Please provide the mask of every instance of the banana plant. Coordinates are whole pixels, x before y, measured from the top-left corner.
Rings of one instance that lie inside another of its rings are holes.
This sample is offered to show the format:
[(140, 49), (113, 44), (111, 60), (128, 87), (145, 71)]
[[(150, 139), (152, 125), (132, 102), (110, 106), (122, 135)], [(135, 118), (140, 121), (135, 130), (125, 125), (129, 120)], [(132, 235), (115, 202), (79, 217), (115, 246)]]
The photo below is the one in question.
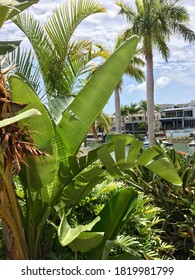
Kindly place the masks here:
[[(64, 187), (61, 183), (58, 177), (60, 162), (68, 165), (68, 157), (76, 154), (91, 125), (106, 103), (118, 81), (125, 70), (125, 65), (134, 53), (137, 43), (137, 37), (135, 36), (125, 43), (105, 64), (79, 93), (63, 114), (62, 118), (57, 126), (53, 124), (47, 110), (29, 84), (18, 76), (12, 76), (8, 79), (10, 88), (11, 98), (10, 102), (25, 105), (21, 112), (34, 108), (38, 110), (42, 115), (39, 122), (34, 118), (30, 118), (27, 124), (24, 120), (19, 122), (22, 127), (27, 125), (31, 134), (32, 140), (37, 146), (37, 150), (41, 150), (43, 154), (50, 155), (42, 159), (35, 157), (26, 157), (25, 164), (23, 165), (19, 174), (24, 191), (24, 195), (26, 203), (26, 221), (24, 226), (26, 234), (26, 242), (21, 242), (16, 244), (16, 248), (21, 244), (25, 244), (28, 249), (24, 251), (20, 246), (18, 250), (20, 249), (20, 254), (19, 258), (37, 258), (41, 257), (42, 252), (38, 251), (42, 242), (42, 234), (46, 227), (46, 221), (54, 210), (54, 206), (58, 203)], [(85, 106), (86, 100), (92, 99), (88, 104), (85, 114), (80, 115), (80, 111), (81, 105)], [(67, 128), (71, 135), (68, 135), (64, 129), (64, 121), (68, 124)], [(69, 147), (70, 137), (75, 139), (73, 147)], [(18, 231), (13, 231), (14, 240), (19, 240), (17, 237)], [(94, 105), (95, 95), (97, 99), (96, 106)], [(79, 130), (79, 137), (75, 137), (75, 131), (77, 134)], [(72, 122), (72, 130), (69, 125), (69, 121)], [(20, 229), (24, 217), (20, 221)], [(91, 110), (90, 106), (93, 106), (93, 110)], [(5, 165), (2, 161), (2, 167)], [(38, 194), (35, 197), (34, 193)], [(22, 211), (18, 210), (18, 213)]]
[[(62, 224), (67, 224), (70, 220), (75, 208), (83, 197), (87, 195), (95, 185), (104, 180), (104, 168), (95, 168), (88, 172), (84, 170), (100, 158), (107, 171), (113, 176), (124, 177), (124, 169), (127, 174), (132, 170), (128, 170), (135, 165), (139, 152), (137, 145), (141, 148), (141, 144), (133, 140), (132, 135), (122, 140), (123, 145), (123, 149), (120, 150), (121, 145), (116, 140), (108, 143), (99, 149), (92, 151), (86, 156), (82, 156), (78, 158), (77, 154), (84, 139), (88, 131), (95, 119), (106, 103), (124, 72), (128, 63), (135, 51), (137, 44), (137, 37), (134, 36), (122, 45), (105, 63), (88, 82), (62, 113), (61, 118), (57, 123), (53, 122), (49, 113), (27, 81), (16, 75), (10, 76), (9, 83), (11, 90), (11, 97), (13, 102), (27, 103), (27, 106), (21, 111), (33, 108), (37, 109), (41, 114), (39, 121), (34, 118), (28, 119), (28, 126), (34, 141), (37, 145), (37, 148), (49, 155), (43, 159), (28, 157), (26, 160), (27, 165), (23, 165), (19, 174), (22, 183), (27, 210), (26, 221), (24, 226), (26, 234), (27, 243), (30, 259), (46, 258), (53, 240), (53, 227), (47, 226), (47, 220), (54, 224), (57, 218), (56, 210), (56, 206), (63, 200), (66, 206), (71, 209), (69, 218), (66, 212), (60, 217), (64, 217)], [(158, 153), (151, 150), (153, 157), (148, 154), (149, 160), (142, 157), (143, 164), (147, 166), (154, 172), (159, 172), (159, 176), (166, 176), (164, 169), (171, 168), (170, 163), (165, 159), (156, 163), (156, 171), (153, 162)], [(176, 170), (172, 169), (172, 176), (167, 176), (167, 179), (179, 186), (180, 182)], [(124, 149), (124, 145), (133, 142), (127, 159), (123, 159), (125, 156)], [(117, 163), (113, 162), (111, 153), (116, 148), (116, 155)], [(97, 235), (99, 247), (101, 242), (106, 242), (100, 233), (101, 236)], [(59, 233), (70, 232), (59, 230)], [(21, 120), (20, 124), (27, 124)], [(60, 239), (65, 241), (65, 236)], [(101, 250), (98, 257), (102, 256)], [(75, 240), (81, 236), (75, 236)], [(85, 230), (80, 233), (85, 234)], [(101, 248), (105, 247), (101, 243)], [(42, 252), (40, 250), (42, 243)], [(43, 240), (44, 235), (45, 243)]]
[[(64, 211), (60, 218), (60, 228), (58, 228), (58, 236), (63, 245), (70, 245), (75, 251), (78, 244), (78, 238), (95, 240), (98, 253), (94, 258), (105, 258), (109, 251), (104, 249), (123, 227), (126, 215), (130, 214), (132, 206), (132, 198), (137, 193), (130, 189), (117, 194), (122, 202), (126, 192), (132, 193), (127, 200), (125, 209), (116, 208), (121, 211), (120, 219), (114, 225), (114, 218), (109, 225), (109, 229), (105, 229), (104, 214), (100, 212), (101, 221), (97, 218), (85, 227), (71, 228), (70, 223), (74, 210), (82, 199), (91, 191), (93, 187), (104, 179), (105, 169), (112, 176), (119, 178), (128, 178), (129, 182), (135, 184), (130, 176), (135, 173), (131, 170), (138, 164), (140, 164), (175, 184), (180, 185), (180, 181), (176, 171), (165, 158), (160, 158), (155, 166), (155, 158), (160, 154), (154, 150), (142, 156), (139, 163), (138, 156), (142, 145), (131, 137), (110, 142), (85, 156), (77, 157), (80, 147), (86, 135), (97, 116), (102, 110), (118, 83), (126, 69), (136, 49), (138, 38), (134, 36), (121, 45), (70, 102), (62, 98), (61, 102), (66, 102), (64, 109), (57, 118), (59, 120), (55, 123), (47, 109), (42, 103), (31, 85), (22, 75), (13, 75), (8, 78), (12, 102), (25, 104), (25, 108), (21, 108), (21, 112), (35, 108), (42, 114), (38, 121), (35, 117), (19, 121), (20, 126), (27, 126), (31, 137), (37, 149), (47, 157), (42, 158), (31, 156), (26, 156), (19, 175), (23, 190), (23, 194), (15, 205), (18, 209), (13, 216), (9, 223), (9, 228), (14, 238), (16, 253), (15, 257), (35, 259), (46, 258), (52, 246), (53, 236), (53, 227), (47, 224), (48, 219), (52, 225), (58, 220), (57, 213), (57, 204), (64, 202)], [(68, 69), (64, 68), (60, 75), (60, 83), (56, 84), (56, 73), (52, 74), (54, 69), (59, 71), (54, 66), (65, 60), (66, 52), (68, 48), (68, 40), (71, 36), (75, 28), (82, 19), (78, 17), (78, 21), (71, 27), (72, 33), (67, 33), (69, 29), (64, 28), (65, 34), (61, 43), (65, 45), (65, 49), (57, 44), (52, 22), (48, 22), (46, 26), (47, 36), (40, 25), (33, 21), (37, 36), (43, 35), (41, 42), (48, 43), (49, 35), (55, 47), (48, 46), (44, 48), (45, 54), (53, 54), (48, 56), (48, 60), (44, 60), (46, 64), (42, 63), (42, 69), (45, 75), (44, 82), (48, 82), (48, 96), (57, 93), (61, 94), (61, 86), (68, 76)], [(70, 72), (70, 79), (74, 80), (73, 69), (80, 69), (78, 60), (68, 60)], [(106, 212), (115, 213), (114, 204), (115, 197), (104, 210)], [(69, 48), (71, 52), (78, 51), (77, 47), (84, 44), (77, 42)], [(99, 158), (102, 164), (102, 168), (92, 166), (90, 170), (86, 171)], [(3, 157), (1, 163), (1, 172), (4, 182), (7, 182), (3, 170), (5, 165)], [(1, 215), (8, 216), (10, 215), (1, 204)], [(130, 144), (130, 151), (126, 158), (124, 146)], [(36, 47), (38, 60), (41, 62), (43, 52), (38, 53), (40, 49)], [(10, 192), (10, 197), (16, 197), (13, 188), (7, 188)], [(166, 175), (165, 171), (168, 167), (172, 171), (172, 175)], [(21, 25), (20, 19), (25, 21), (25, 16), (17, 19), (17, 24)], [(27, 25), (24, 33), (32, 35)], [(53, 17), (53, 22), (60, 18), (56, 13)], [(21, 207), (25, 200), (25, 216)], [(74, 238), (68, 239), (70, 233), (74, 232)], [(90, 251), (94, 249), (89, 245), (85, 251)], [(68, 8), (64, 7), (61, 12), (67, 13)], [(13, 181), (9, 172), (9, 185)], [(104, 11), (99, 6), (95, 12)], [(52, 75), (46, 77), (48, 68)], [(86, 237), (86, 229), (92, 233)], [(115, 149), (115, 160), (111, 153)], [(16, 219), (17, 227), (13, 225)], [(80, 5), (87, 1), (80, 1)], [(67, 93), (69, 88), (67, 83)], [(36, 45), (36, 39), (33, 44)], [(69, 211), (65, 211), (68, 207)]]

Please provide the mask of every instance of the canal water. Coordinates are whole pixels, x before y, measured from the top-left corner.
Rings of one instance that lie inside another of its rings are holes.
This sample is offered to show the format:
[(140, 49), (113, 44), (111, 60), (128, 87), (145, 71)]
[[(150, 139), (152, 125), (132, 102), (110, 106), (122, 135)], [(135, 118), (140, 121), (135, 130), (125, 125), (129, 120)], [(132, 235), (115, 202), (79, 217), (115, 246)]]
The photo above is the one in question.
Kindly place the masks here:
[(193, 155), (191, 154), (195, 153), (195, 146), (191, 146), (189, 147), (187, 143), (174, 143), (172, 147), (177, 151), (181, 151), (186, 153), (188, 155)]

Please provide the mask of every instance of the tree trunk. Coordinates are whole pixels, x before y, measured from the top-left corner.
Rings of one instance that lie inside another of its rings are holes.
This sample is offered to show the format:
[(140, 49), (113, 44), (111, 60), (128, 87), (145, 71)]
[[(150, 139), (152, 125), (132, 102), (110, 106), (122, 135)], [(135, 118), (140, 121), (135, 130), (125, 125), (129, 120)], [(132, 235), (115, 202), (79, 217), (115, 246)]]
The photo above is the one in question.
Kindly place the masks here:
[(153, 58), (152, 51), (150, 51), (149, 54), (146, 55), (146, 65), (147, 69), (146, 78), (146, 84), (147, 100), (147, 104), (148, 126), (148, 133), (149, 145), (152, 146), (154, 145), (154, 86), (153, 67)]
[(21, 260), (28, 259), (28, 251), (24, 232), (24, 228), (22, 227), (21, 216), (15, 192), (12, 176), (9, 172), (8, 168), (4, 168), (4, 162), (2, 149), (0, 146), (0, 217), (2, 224), (3, 233), (7, 259), (14, 260)]
[(95, 123), (94, 123), (91, 128), (92, 129), (90, 129), (97, 143), (98, 141), (99, 143), (99, 138), (95, 127)]
[(122, 132), (121, 127), (121, 118), (120, 103), (120, 96), (119, 87), (116, 87), (115, 92), (115, 113), (116, 129), (116, 133), (120, 133)]

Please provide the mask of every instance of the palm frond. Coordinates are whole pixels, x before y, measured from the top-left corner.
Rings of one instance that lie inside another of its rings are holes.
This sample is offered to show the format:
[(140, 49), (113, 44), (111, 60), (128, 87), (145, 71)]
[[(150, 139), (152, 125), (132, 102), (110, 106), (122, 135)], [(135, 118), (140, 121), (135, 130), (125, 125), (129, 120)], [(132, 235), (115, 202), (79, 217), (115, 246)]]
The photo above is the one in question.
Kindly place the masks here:
[(54, 64), (53, 60), (54, 54), (53, 56), (54, 51), (49, 39), (45, 31), (43, 26), (40, 21), (36, 20), (33, 16), (28, 13), (24, 13), (14, 18), (14, 23), (22, 30), (29, 40), (31, 44), (41, 70), (42, 76), (46, 91), (51, 91), (53, 90), (52, 85), (49, 78), (49, 67)]
[(15, 73), (23, 75), (26, 79), (28, 79), (34, 89), (37, 93), (38, 95), (41, 94), (42, 89), (41, 86), (41, 73), (37, 64), (35, 56), (32, 52), (32, 50), (26, 50), (21, 52), (20, 47), (16, 48), (18, 49), (8, 55), (7, 62), (9, 66), (12, 63), (16, 64), (15, 65)]
[(75, 30), (81, 22), (87, 17), (92, 14), (103, 12), (106, 10), (98, 4), (98, 2), (93, 0), (89, 1), (85, 0), (81, 1), (74, 0), (69, 3), (63, 4), (60, 9), (56, 10), (47, 22), (45, 26), (45, 29), (55, 48), (57, 52), (61, 59), (64, 59), (66, 55), (68, 49), (68, 45), (71, 38)]

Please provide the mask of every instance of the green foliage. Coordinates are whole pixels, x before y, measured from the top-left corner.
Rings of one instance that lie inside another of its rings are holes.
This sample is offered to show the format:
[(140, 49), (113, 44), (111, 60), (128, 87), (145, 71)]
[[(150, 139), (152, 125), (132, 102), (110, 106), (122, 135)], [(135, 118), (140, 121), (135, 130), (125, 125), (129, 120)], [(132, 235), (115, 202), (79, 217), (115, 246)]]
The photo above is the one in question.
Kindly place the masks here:
[[(73, 42), (69, 48), (70, 39), (76, 27), (85, 17), (94, 12), (104, 11), (96, 2), (90, 1), (90, 10), (86, 1), (75, 1), (70, 12), (64, 4), (60, 11), (56, 11), (44, 27), (38, 22), (29, 16), (22, 16), (17, 18), (17, 23), (31, 39), (42, 71), (46, 90), (49, 98), (58, 96), (49, 102), (50, 112), (36, 95), (35, 88), (21, 75), (12, 75), (9, 79), (12, 100), (23, 103), (27, 103), (25, 110), (34, 108), (41, 113), (41, 118), (29, 118), (28, 122), (20, 119), (20, 115), (15, 116), (21, 125), (27, 125), (31, 134), (39, 149), (47, 153), (48, 157), (44, 159), (34, 159), (28, 156), (26, 160), (30, 168), (24, 166), (17, 180), (15, 193), (12, 183), (11, 174), (4, 172), (3, 152), (1, 155), (1, 174), (12, 200), (17, 193), (18, 202), (13, 205), (13, 217), (9, 218), (9, 214), (0, 204), (0, 214), (7, 220), (21, 251), (21, 257), (33, 259), (60, 258), (72, 259), (76, 258), (85, 259), (153, 259), (181, 257), (178, 253), (182, 244), (183, 253), (186, 249), (189, 257), (193, 254), (194, 208), (194, 156), (190, 159), (185, 159), (172, 150), (168, 152), (159, 145), (143, 150), (142, 143), (130, 135), (111, 135), (107, 138), (106, 143), (84, 155), (78, 153), (84, 138), (119, 82), (136, 49), (138, 40), (137, 35), (131, 38), (118, 48), (106, 62), (77, 94), (66, 98), (61, 97), (62, 92), (71, 93), (74, 82), (78, 75), (83, 71), (86, 64), (82, 64), (84, 56), (80, 55), (85, 46), (91, 50), (89, 42)], [(61, 14), (65, 14), (68, 28), (61, 21)], [(30, 111), (26, 111), (21, 113), (25, 115)], [(70, 17), (74, 22), (69, 21)]]
[[(124, 59), (124, 63), (128, 63), (125, 60), (132, 59), (129, 55), (129, 47), (132, 47), (132, 56), (137, 44), (137, 39), (135, 36), (117, 50), (117, 51), (93, 77), (77, 96), (62, 115), (62, 119), (57, 126), (51, 121), (50, 116), (45, 108), (28, 82), (15, 75), (9, 78), (9, 83), (11, 88), (12, 100), (16, 100), (22, 103), (27, 103), (27, 109), (34, 108), (38, 109), (42, 113), (42, 118), (37, 122), (35, 118), (28, 121), (28, 126), (32, 134), (33, 139), (37, 144), (38, 148), (50, 155), (44, 160), (27, 157), (27, 162), (30, 168), (24, 166), (20, 175), (21, 182), (23, 186), (26, 211), (24, 228), (27, 233), (27, 244), (31, 258), (44, 258), (47, 254), (49, 245), (45, 241), (42, 251), (38, 251), (42, 242), (42, 236), (45, 236), (45, 238), (52, 247), (52, 229), (47, 227), (46, 222), (50, 215), (52, 215), (51, 222), (55, 222), (56, 218), (55, 214), (54, 207), (63, 198), (65, 198), (69, 187), (81, 190), (77, 195), (75, 205), (70, 202), (69, 208), (75, 207), (80, 199), (88, 192), (100, 181), (103, 170), (94, 169), (92, 172), (88, 171), (79, 176), (79, 173), (95, 160), (96, 161), (98, 157), (97, 152), (93, 153), (89, 153), (88, 157), (82, 157), (77, 161), (76, 154), (86, 134), (97, 115), (111, 94), (113, 89), (117, 83), (117, 81), (123, 73), (124, 65), (118, 66), (112, 72), (106, 71), (107, 66), (109, 70), (112, 65), (120, 61), (120, 56)], [(94, 109), (94, 111), (91, 115), (90, 107), (85, 111), (86, 121), (83, 115), (83, 122), (78, 119), (82, 118), (79, 114), (81, 107), (85, 106), (86, 100), (81, 96), (88, 97), (90, 90), (106, 72), (107, 74), (107, 79), (97, 87), (103, 93), (94, 92), (93, 98), (96, 96), (99, 100)], [(76, 114), (77, 122), (71, 122), (71, 127), (68, 119), (67, 129), (71, 135), (67, 135), (67, 133), (63, 126), (63, 120), (66, 124), (67, 113), (73, 112)], [(65, 178), (62, 183), (59, 174), (62, 173), (62, 165), (65, 170)], [(70, 136), (75, 138), (68, 150), (67, 143)], [(66, 163), (66, 165), (59, 164), (61, 158), (64, 158), (62, 162)], [(74, 137), (74, 129), (78, 131), (77, 137)], [(107, 95), (105, 95), (104, 85), (106, 84)], [(83, 183), (87, 184), (83, 191)], [(79, 104), (75, 99), (79, 98)], [(21, 96), (21, 92), (26, 93)]]
[(88, 55), (91, 54), (91, 43), (89, 40), (79, 39), (75, 39), (73, 35), (78, 26), (84, 19), (93, 14), (105, 12), (105, 10), (97, 1), (91, 0), (81, 0), (83, 1), (74, 0), (61, 5), (59, 9), (56, 9), (46, 21), (47, 22), (43, 24), (31, 15), (27, 13), (18, 16), (18, 17), (13, 20), (28, 38), (36, 55), (43, 79), (47, 97), (49, 99), (53, 99), (50, 97), (56, 97), (73, 94), (74, 90), (77, 85), (80, 76), (82, 76), (89, 67), (88, 64), (92, 58)]
[(162, 228), (163, 232), (161, 235), (162, 239), (174, 246), (175, 250), (173, 256), (176, 259), (194, 259), (194, 255), (192, 253), (194, 246), (194, 206), (195, 193), (194, 178), (194, 155), (191, 157), (185, 157), (173, 149), (165, 149), (158, 144), (157, 149), (163, 156), (167, 155), (167, 160), (175, 167), (182, 181), (182, 187), (176, 187), (172, 184), (161, 177), (154, 175), (154, 173), (140, 166), (139, 178), (137, 182), (145, 194), (151, 195), (156, 206), (162, 209), (161, 217), (165, 220)]

